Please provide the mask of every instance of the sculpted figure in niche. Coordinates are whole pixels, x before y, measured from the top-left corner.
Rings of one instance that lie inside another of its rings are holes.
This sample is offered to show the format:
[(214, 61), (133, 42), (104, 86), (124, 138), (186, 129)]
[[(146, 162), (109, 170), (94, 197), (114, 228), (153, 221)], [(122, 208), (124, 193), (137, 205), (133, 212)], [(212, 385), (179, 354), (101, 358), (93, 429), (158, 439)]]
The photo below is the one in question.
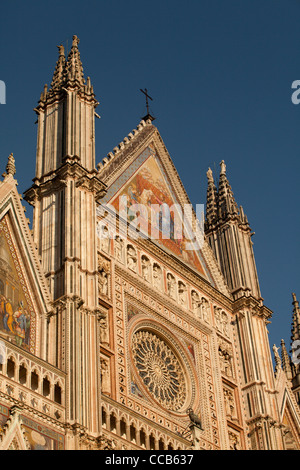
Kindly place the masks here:
[(222, 331), (222, 324), (221, 313), (221, 309), (215, 306), (214, 309), (214, 315), (215, 319), (216, 327), (219, 331)]
[(118, 235), (115, 239), (115, 256), (118, 261), (123, 262), (124, 248), (124, 240), (122, 240)]
[(111, 395), (109, 394), (111, 393), (110, 378), (109, 363), (107, 359), (101, 358), (101, 390), (103, 394)]
[(239, 438), (236, 434), (229, 432), (230, 448), (232, 450), (240, 450), (241, 448)]
[(143, 279), (149, 282), (150, 278), (150, 262), (148, 258), (144, 255), (143, 255), (141, 259), (142, 269), (142, 275)]
[(135, 272), (136, 272), (137, 266), (137, 259), (136, 250), (130, 245), (128, 245), (127, 250), (127, 264), (128, 268)]
[(222, 373), (223, 373), (229, 377), (233, 377), (232, 364), (232, 356), (224, 346), (220, 345), (219, 348), (219, 356), (221, 369)]
[(201, 303), (199, 295), (196, 291), (193, 290), (191, 293), (191, 297), (192, 309), (196, 316), (200, 318), (201, 318)]
[(174, 276), (170, 273), (168, 273), (167, 276), (167, 292), (169, 296), (173, 299), (177, 298), (176, 297), (176, 281)]
[(162, 285), (162, 272), (160, 267), (158, 264), (154, 264), (153, 267), (153, 286), (159, 290), (161, 291)]
[(228, 326), (228, 318), (227, 314), (223, 311), (222, 312), (222, 331), (225, 336), (229, 337)]
[(98, 283), (100, 295), (101, 294), (105, 296), (108, 296), (108, 275), (103, 268), (101, 271), (99, 271)]
[(102, 225), (100, 234), (101, 242), (101, 249), (107, 253), (109, 253), (110, 238), (109, 237), (109, 231), (107, 226), (103, 226)]
[(178, 293), (179, 301), (181, 305), (185, 305), (186, 307), (187, 301), (187, 290), (185, 285), (183, 282), (179, 281), (178, 286)]
[(210, 309), (208, 300), (206, 298), (202, 297), (201, 302), (201, 307), (202, 317), (204, 321), (209, 322), (209, 317)]
[(232, 391), (228, 390), (229, 389), (224, 389), (224, 396), (226, 411), (227, 416), (232, 420), (236, 418), (235, 408), (235, 404), (234, 397)]
[(101, 344), (109, 345), (109, 333), (107, 317), (106, 316), (100, 318), (100, 340)]

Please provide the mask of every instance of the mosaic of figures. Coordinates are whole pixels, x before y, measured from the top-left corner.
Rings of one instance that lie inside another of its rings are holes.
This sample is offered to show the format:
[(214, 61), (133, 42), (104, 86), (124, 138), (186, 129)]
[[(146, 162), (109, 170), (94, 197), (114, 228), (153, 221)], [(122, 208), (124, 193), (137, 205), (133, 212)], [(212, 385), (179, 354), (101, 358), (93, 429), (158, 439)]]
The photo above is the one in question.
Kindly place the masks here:
[[(31, 450), (64, 450), (64, 436), (49, 428), (45, 426), (41, 423), (36, 422), (24, 416), (21, 416), (21, 423), (22, 429), (26, 437), (26, 440)], [(7, 421), (9, 417), (9, 409), (5, 406), (0, 404), (0, 434), (4, 433), (4, 428)]]
[(30, 327), (32, 310), (24, 293), (24, 282), (21, 276), (19, 267), (16, 261), (16, 257), (13, 251), (9, 246), (3, 231), (0, 230), (0, 335), (11, 341), (19, 346), (29, 349), (30, 337)]
[(187, 222), (183, 223), (181, 209), (172, 193), (166, 178), (160, 168), (157, 159), (151, 155), (141, 167), (123, 187), (110, 203), (117, 212), (126, 213), (128, 221), (131, 222), (137, 218), (137, 206), (138, 208), (138, 214), (139, 230), (161, 245), (170, 252), (191, 265), (204, 275), (204, 271), (197, 248), (191, 248), (191, 242), (194, 238), (189, 227), (187, 226)]

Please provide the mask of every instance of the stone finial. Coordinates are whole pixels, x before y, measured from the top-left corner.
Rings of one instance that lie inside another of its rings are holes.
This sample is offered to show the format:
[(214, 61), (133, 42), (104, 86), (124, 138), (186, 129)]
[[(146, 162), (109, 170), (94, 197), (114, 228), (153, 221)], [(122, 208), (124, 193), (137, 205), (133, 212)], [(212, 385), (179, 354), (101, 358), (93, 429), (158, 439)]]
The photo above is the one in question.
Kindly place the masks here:
[(272, 349), (273, 349), (274, 356), (275, 362), (275, 374), (277, 374), (278, 370), (281, 369), (282, 364), (281, 359), (278, 352), (279, 348), (274, 344)]
[(61, 45), (57, 46), (57, 47), (59, 51), (59, 56), (61, 57), (65, 57), (65, 49), (63, 45)]
[(211, 169), (212, 168), (208, 168), (208, 170), (206, 174), (207, 176), (208, 182), (212, 182), (212, 183), (214, 182), (213, 173)]
[(226, 175), (226, 165), (224, 160), (223, 159), (220, 163), (220, 165), (221, 169), (220, 174), (222, 174)]
[(6, 174), (14, 176), (16, 172), (15, 161), (14, 156), (13, 158), (13, 153), (11, 153), (8, 158), (8, 160), (6, 168)]
[(80, 41), (78, 37), (75, 35), (73, 35), (73, 38), (72, 47), (78, 47)]

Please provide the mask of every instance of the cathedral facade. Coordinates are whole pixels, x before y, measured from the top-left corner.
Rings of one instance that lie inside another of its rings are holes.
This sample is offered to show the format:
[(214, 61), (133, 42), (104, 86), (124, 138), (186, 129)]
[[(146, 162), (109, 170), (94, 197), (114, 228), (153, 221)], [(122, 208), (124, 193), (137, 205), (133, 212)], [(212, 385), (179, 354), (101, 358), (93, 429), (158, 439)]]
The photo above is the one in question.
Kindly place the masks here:
[(225, 161), (221, 161), (219, 181), (215, 182), (211, 170), (207, 172), (207, 201), (204, 218), (195, 212), (158, 130), (150, 113), (97, 165), (95, 153), (95, 120), (98, 103), (89, 76), (85, 79), (78, 47), (79, 41), (75, 35), (68, 56), (61, 45), (50, 88), (45, 86), (35, 111), (38, 117), (36, 171), (33, 183), (23, 196), (33, 207), (32, 229), (26, 219), (21, 195), (17, 192), (16, 164), (13, 154), (9, 155), (0, 190), (0, 449), (93, 450), (273, 450), (300, 449), (300, 372), (297, 356), (299, 337), (300, 311), (297, 299), (293, 293), (292, 338), (292, 357), (282, 340), (280, 355), (276, 346), (270, 347), (267, 329), (273, 315), (261, 298), (249, 223), (242, 207), (238, 207), (227, 177)]

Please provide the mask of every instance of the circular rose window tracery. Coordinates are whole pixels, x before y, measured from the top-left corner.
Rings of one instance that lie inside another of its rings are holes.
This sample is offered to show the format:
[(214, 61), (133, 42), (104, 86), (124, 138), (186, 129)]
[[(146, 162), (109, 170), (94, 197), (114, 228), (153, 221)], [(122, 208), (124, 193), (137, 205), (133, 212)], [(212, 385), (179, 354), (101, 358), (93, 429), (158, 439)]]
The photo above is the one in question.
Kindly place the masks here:
[(134, 360), (138, 373), (144, 384), (153, 397), (164, 407), (172, 411), (177, 411), (181, 409), (186, 401), (187, 390), (185, 376), (180, 362), (174, 351), (170, 348), (168, 344), (153, 332), (145, 330), (139, 330), (134, 333), (132, 339), (132, 351)]

